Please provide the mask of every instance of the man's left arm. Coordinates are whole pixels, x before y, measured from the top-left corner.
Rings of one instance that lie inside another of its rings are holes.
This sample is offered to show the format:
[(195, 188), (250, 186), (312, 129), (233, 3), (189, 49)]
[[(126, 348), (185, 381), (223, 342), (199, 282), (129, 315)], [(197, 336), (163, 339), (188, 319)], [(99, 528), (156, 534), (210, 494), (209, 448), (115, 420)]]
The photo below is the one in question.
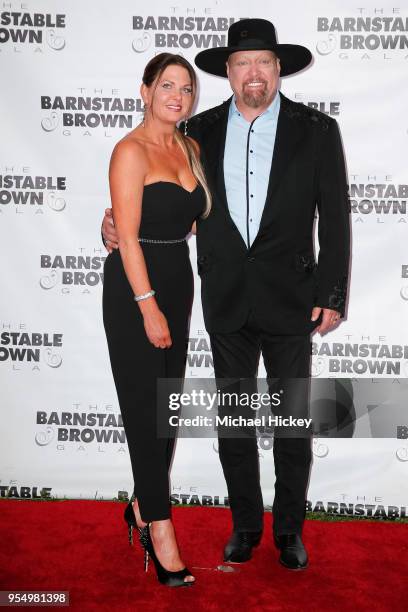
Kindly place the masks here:
[(346, 303), (348, 277), (350, 242), (350, 207), (347, 189), (347, 181), (344, 156), (340, 135), (337, 123), (334, 119), (330, 119), (327, 129), (323, 130), (320, 151), (320, 165), (318, 173), (318, 182), (317, 205), (319, 214), (318, 223), (319, 253), (317, 271), (317, 280), (318, 288), (316, 306), (313, 310), (316, 316), (316, 308), (323, 309), (323, 320), (317, 330), (321, 332), (327, 331), (335, 322), (339, 318), (344, 316)]

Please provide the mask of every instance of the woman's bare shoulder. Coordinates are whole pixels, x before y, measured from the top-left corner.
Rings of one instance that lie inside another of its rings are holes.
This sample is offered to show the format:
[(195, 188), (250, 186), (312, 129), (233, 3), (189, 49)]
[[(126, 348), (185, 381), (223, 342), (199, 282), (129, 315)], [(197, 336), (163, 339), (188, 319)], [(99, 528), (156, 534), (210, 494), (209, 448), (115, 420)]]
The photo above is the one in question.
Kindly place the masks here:
[(126, 135), (120, 140), (116, 144), (113, 150), (112, 154), (124, 156), (139, 156), (146, 157), (146, 149), (142, 139), (139, 136), (135, 130)]
[(148, 166), (148, 160), (146, 150), (146, 148), (143, 143), (143, 140), (139, 138), (137, 134), (133, 131), (128, 134), (119, 141), (116, 144), (112, 152), (111, 160), (111, 164), (117, 164), (134, 166), (136, 165), (138, 170), (143, 172)]

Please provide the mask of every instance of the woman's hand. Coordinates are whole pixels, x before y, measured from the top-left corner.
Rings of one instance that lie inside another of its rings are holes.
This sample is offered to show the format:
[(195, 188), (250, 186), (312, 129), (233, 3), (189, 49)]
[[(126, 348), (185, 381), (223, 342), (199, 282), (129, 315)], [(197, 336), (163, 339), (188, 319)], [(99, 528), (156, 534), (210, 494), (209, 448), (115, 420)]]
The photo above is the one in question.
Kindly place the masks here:
[(146, 334), (150, 342), (157, 348), (169, 348), (172, 344), (169, 328), (165, 317), (158, 307), (156, 307), (142, 310)]

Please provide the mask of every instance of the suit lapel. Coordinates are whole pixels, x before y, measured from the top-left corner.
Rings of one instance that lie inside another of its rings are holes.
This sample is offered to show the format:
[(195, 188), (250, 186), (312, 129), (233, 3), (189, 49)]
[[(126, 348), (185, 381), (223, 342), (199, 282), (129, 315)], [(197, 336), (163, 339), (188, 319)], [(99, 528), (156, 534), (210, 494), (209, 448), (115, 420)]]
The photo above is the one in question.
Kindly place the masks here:
[(295, 111), (293, 113), (291, 101), (281, 94), (281, 105), (279, 114), (273, 155), (265, 204), (260, 224), (259, 232), (252, 245), (253, 246), (258, 238), (262, 235), (264, 231), (271, 222), (276, 211), (276, 207), (273, 201), (273, 197), (285, 175), (287, 169), (292, 159), (296, 153), (300, 143), (304, 136), (305, 131), (302, 122), (297, 120)]
[[(204, 162), (207, 178), (210, 178), (213, 194), (217, 195), (213, 199), (213, 206), (217, 206), (217, 201), (221, 211), (225, 216), (227, 223), (237, 229), (235, 224), (230, 215), (226, 193), (225, 179), (224, 174), (224, 158), (229, 108), (232, 97), (225, 102), (220, 117), (208, 128), (210, 133), (206, 133), (203, 139), (204, 151)], [(239, 231), (237, 231), (237, 236), (243, 248), (247, 250), (246, 244)]]
[(208, 128), (208, 132), (203, 135), (203, 142), (205, 154), (205, 164), (206, 174), (212, 184), (212, 189), (216, 192), (217, 200), (221, 203), (223, 208), (228, 212), (228, 208), (225, 185), (223, 167), (225, 145), (230, 99), (224, 103), (224, 108), (215, 122)]
[[(250, 248), (252, 249), (258, 240), (265, 232), (277, 211), (273, 198), (281, 182), (284, 178), (286, 171), (298, 148), (305, 134), (303, 123), (297, 119), (298, 114), (294, 104), (280, 92), (281, 104), (278, 120), (274, 149), (265, 204), (258, 233)], [(204, 150), (203, 160), (207, 177), (210, 181), (212, 190), (217, 196), (214, 201), (218, 201), (229, 223), (234, 224), (229, 213), (224, 176), (224, 156), (229, 107), (232, 97), (225, 102), (217, 118), (207, 129), (206, 133), (202, 135), (201, 143)], [(242, 238), (242, 244), (247, 248)]]

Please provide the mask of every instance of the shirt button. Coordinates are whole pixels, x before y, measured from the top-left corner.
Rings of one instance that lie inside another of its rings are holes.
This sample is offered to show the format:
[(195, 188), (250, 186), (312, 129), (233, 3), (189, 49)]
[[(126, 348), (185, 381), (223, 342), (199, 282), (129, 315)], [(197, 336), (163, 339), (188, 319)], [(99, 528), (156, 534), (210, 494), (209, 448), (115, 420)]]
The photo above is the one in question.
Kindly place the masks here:
[(253, 171), (250, 171), (250, 174), (253, 175)]
[(253, 194), (251, 194), (250, 197), (253, 198)]
[(253, 150), (250, 150), (250, 153), (253, 153)]
[(254, 133), (254, 131), (255, 130), (251, 129), (251, 132)]

